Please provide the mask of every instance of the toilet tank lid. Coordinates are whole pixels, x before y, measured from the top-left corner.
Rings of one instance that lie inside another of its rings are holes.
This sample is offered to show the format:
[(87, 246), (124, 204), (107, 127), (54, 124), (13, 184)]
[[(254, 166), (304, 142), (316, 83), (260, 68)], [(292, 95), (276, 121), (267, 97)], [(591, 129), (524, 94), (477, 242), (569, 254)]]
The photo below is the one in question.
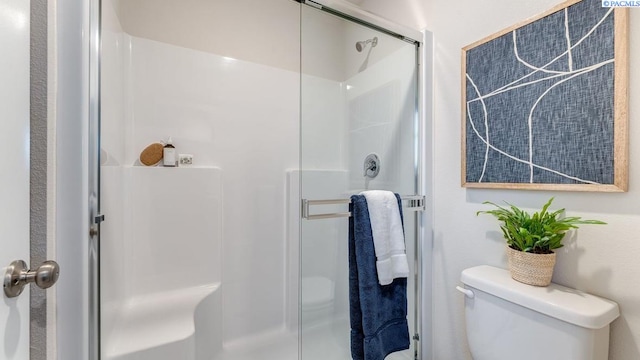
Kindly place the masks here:
[(539, 287), (523, 284), (512, 279), (508, 270), (501, 269), (485, 265), (464, 269), (461, 276), (461, 281), (466, 285), (501, 298), (527, 308), (581, 327), (593, 329), (599, 329), (609, 324), (619, 316), (619, 309), (616, 302), (552, 283), (547, 287)]

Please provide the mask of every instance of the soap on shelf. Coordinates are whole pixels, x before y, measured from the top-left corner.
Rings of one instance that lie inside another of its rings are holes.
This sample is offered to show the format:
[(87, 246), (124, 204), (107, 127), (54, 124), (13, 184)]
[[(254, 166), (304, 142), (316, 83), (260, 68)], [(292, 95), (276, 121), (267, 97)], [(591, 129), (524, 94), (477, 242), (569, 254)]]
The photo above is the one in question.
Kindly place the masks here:
[(193, 155), (191, 154), (179, 154), (178, 159), (179, 157), (179, 161), (178, 162), (180, 167), (193, 165)]
[(164, 145), (163, 150), (163, 165), (166, 167), (175, 167), (177, 163), (176, 151), (175, 147), (172, 142), (172, 138), (170, 137), (169, 136), (167, 143)]
[(155, 165), (160, 162), (163, 158), (163, 145), (160, 143), (152, 143), (145, 148), (141, 153), (139, 159), (141, 163), (147, 166), (151, 166)]

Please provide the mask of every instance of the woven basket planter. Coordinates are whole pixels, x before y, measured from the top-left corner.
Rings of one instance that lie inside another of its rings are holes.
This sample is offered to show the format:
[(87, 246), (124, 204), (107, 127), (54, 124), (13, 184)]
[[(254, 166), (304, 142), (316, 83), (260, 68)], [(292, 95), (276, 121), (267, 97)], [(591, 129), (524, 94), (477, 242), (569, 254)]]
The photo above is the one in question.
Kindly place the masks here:
[(517, 281), (527, 284), (537, 286), (547, 286), (550, 284), (556, 260), (556, 253), (546, 254), (537, 254), (520, 251), (507, 247), (507, 251), (510, 271), (512, 278)]

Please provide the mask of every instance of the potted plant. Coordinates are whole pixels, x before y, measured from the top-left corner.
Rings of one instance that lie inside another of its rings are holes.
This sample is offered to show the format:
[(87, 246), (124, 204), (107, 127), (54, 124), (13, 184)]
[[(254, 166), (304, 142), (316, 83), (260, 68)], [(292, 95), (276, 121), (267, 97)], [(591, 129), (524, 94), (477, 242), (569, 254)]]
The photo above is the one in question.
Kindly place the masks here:
[(528, 284), (538, 286), (546, 286), (550, 284), (556, 259), (556, 255), (553, 250), (563, 246), (562, 242), (568, 230), (577, 229), (579, 224), (607, 224), (598, 220), (583, 220), (579, 217), (560, 217), (565, 208), (549, 213), (548, 209), (554, 199), (553, 196), (542, 208), (540, 212), (536, 212), (532, 215), (507, 202), (508, 207), (503, 207), (487, 201), (483, 203), (493, 205), (497, 209), (484, 211), (478, 211), (476, 215), (483, 214), (489, 214), (494, 216), (502, 223), (500, 227), (507, 242), (507, 248), (510, 272), (513, 279)]

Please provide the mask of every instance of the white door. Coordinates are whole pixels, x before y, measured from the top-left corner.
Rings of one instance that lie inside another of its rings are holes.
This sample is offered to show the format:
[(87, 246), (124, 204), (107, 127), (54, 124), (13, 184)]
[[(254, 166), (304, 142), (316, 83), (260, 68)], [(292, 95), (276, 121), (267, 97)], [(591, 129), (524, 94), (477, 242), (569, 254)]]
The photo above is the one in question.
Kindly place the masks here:
[[(0, 153), (2, 157), (0, 168), (0, 267), (4, 279), (5, 268), (14, 260), (29, 261), (29, 186), (30, 164), (29, 159), (30, 137), (30, 12), (30, 2), (26, 0), (0, 0)], [(8, 299), (3, 292), (0, 296), (4, 299), (0, 303), (0, 318), (4, 324), (0, 324), (0, 360), (29, 360), (29, 291), (28, 286), (20, 296)]]

